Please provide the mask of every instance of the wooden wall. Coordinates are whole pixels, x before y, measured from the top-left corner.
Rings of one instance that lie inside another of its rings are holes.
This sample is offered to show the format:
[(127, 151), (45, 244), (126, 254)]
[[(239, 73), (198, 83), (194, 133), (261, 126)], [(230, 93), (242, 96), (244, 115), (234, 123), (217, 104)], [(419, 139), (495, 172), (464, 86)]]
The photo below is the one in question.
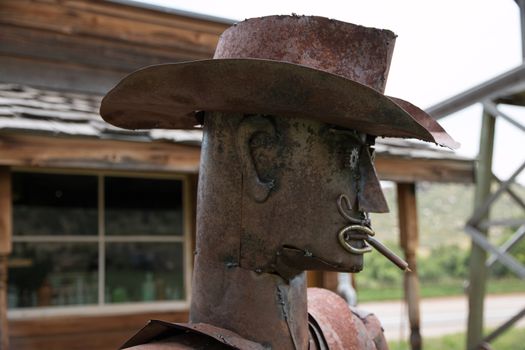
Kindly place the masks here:
[(7, 276), (8, 266), (7, 268), (8, 257), (12, 249), (12, 236), (11, 187), (11, 176), (9, 168), (4, 166), (0, 166), (0, 350), (8, 349), (8, 326), (7, 311), (5, 307), (7, 304)]
[(16, 134), (0, 134), (0, 164), (7, 166), (48, 168), (58, 168), (106, 170), (172, 172), (196, 174), (199, 168), (200, 147), (164, 142), (136, 142), (66, 137), (56, 137)]
[(453, 183), (473, 183), (474, 177), (474, 162), (470, 160), (454, 159), (444, 159), (434, 158), (430, 159), (418, 158), (412, 158), (404, 156), (397, 156), (383, 155), (377, 152), (375, 162), (376, 171), (380, 180), (391, 181), (399, 183), (414, 183), (424, 181), (430, 182)]
[(100, 316), (81, 316), (53, 317), (10, 321), (10, 350), (40, 350), (44, 349), (53, 350), (116, 350), (128, 339), (145, 325), (148, 320), (157, 319), (174, 322), (188, 322), (188, 312), (155, 312), (126, 315)]
[(128, 73), (144, 66), (161, 63), (208, 58), (212, 57), (219, 36), (232, 22), (223, 20), (185, 16), (174, 12), (159, 11), (100, 0), (1, 0), (0, 5), (0, 81), (88, 92), (105, 93), (121, 78)]
[[(135, 142), (13, 134), (1, 134), (0, 139), (0, 164), (4, 165), (0, 170), (0, 258), (9, 253), (11, 244), (10, 214), (11, 202), (9, 177), (10, 171), (8, 166), (22, 167), (106, 170), (118, 169), (118, 170), (147, 172), (148, 171), (191, 174), (186, 195), (190, 196), (189, 208), (190, 230), (195, 231), (195, 215), (197, 176), (201, 148), (165, 142)], [(184, 322), (188, 320), (188, 311), (170, 312), (158, 312), (86, 316), (80, 313), (75, 316), (46, 316), (8, 320), (6, 328), (5, 307), (0, 309), (0, 350), (71, 349), (85, 350), (90, 349), (116, 349), (126, 340), (142, 327), (150, 319), (159, 319), (176, 322)], [(0, 279), (0, 301), (5, 305), (5, 286)], [(2, 343), (2, 335), (6, 337), (7, 331), (9, 335), (9, 347)], [(188, 264), (192, 263), (192, 255), (188, 255)], [(8, 259), (0, 259), (0, 264), (5, 263)], [(193, 247), (194, 237), (188, 245)]]

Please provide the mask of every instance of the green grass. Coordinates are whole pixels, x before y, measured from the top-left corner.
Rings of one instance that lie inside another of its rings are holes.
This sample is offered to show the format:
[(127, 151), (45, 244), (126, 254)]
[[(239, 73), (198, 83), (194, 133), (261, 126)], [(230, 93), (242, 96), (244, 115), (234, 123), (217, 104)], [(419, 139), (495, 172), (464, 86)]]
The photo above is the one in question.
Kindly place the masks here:
[[(438, 283), (430, 284), (420, 283), (420, 292), (421, 298), (452, 296), (464, 295), (463, 280), (450, 280)], [(380, 288), (359, 288), (359, 282), (357, 282), (359, 302), (391, 300), (400, 300), (403, 296), (403, 288), (402, 284), (387, 286), (383, 286)], [(504, 278), (496, 280), (490, 280), (487, 286), (487, 293), (492, 294), (501, 294), (508, 293), (525, 292), (525, 284), (522, 280), (515, 278)]]
[[(463, 333), (458, 333), (440, 337), (430, 338), (423, 338), (423, 347), (425, 350), (462, 349), (466, 348), (466, 335)], [(525, 348), (525, 329), (513, 328), (503, 334), (492, 343), (491, 345), (493, 349), (502, 350), (517, 350)], [(408, 342), (403, 340), (404, 341), (393, 341), (389, 342), (390, 350), (406, 350), (410, 349)]]

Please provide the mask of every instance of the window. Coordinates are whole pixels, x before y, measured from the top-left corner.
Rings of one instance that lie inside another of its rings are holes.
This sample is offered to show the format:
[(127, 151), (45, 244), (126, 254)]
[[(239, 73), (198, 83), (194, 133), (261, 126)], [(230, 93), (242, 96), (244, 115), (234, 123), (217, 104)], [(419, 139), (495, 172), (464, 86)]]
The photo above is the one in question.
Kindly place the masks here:
[(106, 305), (124, 303), (185, 300), (187, 293), (185, 263), (188, 232), (185, 223), (184, 194), (185, 179), (169, 177), (139, 177), (115, 174), (70, 174), (23, 172), (12, 172), (13, 212), (13, 250), (9, 261), (8, 304), (10, 309), (79, 305)]

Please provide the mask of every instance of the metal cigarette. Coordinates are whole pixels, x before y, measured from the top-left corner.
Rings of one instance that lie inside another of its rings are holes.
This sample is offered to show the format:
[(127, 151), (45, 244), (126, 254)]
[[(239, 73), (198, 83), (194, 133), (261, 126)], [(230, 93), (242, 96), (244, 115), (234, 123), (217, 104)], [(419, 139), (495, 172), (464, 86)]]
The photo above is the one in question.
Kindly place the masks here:
[(365, 239), (366, 241), (380, 253), (388, 259), (402, 270), (404, 271), (411, 272), (410, 267), (409, 269), (408, 263), (398, 256), (388, 248), (380, 242), (371, 236), (367, 235)]

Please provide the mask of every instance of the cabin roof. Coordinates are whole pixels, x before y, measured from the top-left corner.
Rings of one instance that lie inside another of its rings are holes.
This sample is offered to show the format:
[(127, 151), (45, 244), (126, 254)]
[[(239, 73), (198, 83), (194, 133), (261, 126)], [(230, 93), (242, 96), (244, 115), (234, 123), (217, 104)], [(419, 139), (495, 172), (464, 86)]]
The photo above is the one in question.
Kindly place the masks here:
[[(16, 84), (0, 83), (0, 131), (79, 137), (133, 141), (163, 141), (200, 146), (202, 135), (201, 130), (164, 130), (160, 129), (144, 130), (129, 130), (116, 127), (104, 122), (98, 113), (102, 96), (94, 94), (57, 91), (46, 89), (42, 89)], [(379, 138), (376, 144), (376, 153), (382, 156), (406, 158), (467, 160), (444, 148), (417, 141), (389, 138)]]
[(185, 144), (200, 145), (202, 135), (201, 131), (195, 130), (127, 130), (113, 126), (103, 121), (98, 113), (102, 96), (93, 94), (64, 92), (45, 89), (39, 89), (23, 85), (13, 84), (0, 84), (0, 130), (6, 132), (34, 133), (38, 134), (120, 140), (137, 141), (167, 141)]

